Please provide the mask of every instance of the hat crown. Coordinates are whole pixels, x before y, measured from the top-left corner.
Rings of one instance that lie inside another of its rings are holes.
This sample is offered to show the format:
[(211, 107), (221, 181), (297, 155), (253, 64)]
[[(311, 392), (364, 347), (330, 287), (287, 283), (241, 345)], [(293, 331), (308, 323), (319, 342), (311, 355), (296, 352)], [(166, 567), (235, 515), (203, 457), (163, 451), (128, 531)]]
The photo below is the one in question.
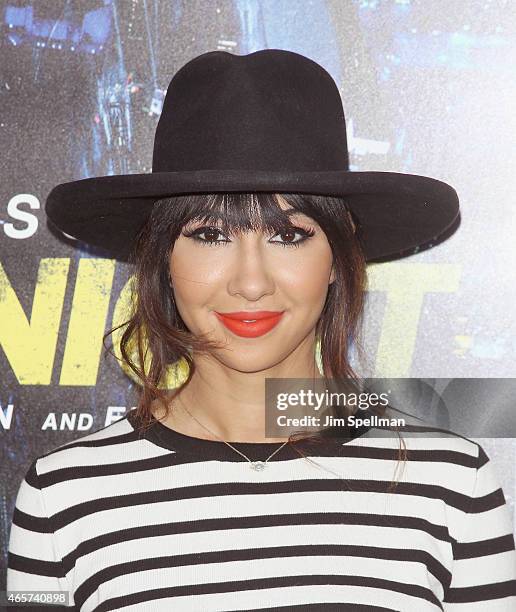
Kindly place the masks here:
[(215, 170), (324, 171), (349, 169), (345, 119), (341, 98), (337, 86), (329, 73), (317, 63), (299, 54), (286, 50), (267, 49), (241, 56), (223, 51), (208, 52), (189, 61), (175, 74), (167, 90), (155, 135), (153, 155), (152, 172)]

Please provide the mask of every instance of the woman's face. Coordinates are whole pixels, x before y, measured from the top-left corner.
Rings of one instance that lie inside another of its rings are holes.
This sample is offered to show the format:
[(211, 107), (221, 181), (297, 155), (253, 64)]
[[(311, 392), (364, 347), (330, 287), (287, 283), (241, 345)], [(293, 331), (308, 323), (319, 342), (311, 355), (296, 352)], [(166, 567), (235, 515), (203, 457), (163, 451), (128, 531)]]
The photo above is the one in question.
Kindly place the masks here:
[[(227, 366), (243, 372), (254, 372), (267, 369), (278, 364), (303, 345), (313, 350), (313, 331), (323, 309), (329, 285), (334, 279), (331, 248), (323, 231), (312, 219), (297, 212), (291, 219), (295, 229), (283, 234), (266, 235), (259, 231), (227, 236), (215, 230), (221, 227), (219, 222), (209, 224), (210, 230), (206, 231), (207, 224), (197, 221), (188, 224), (178, 238), (170, 255), (170, 272), (176, 306), (187, 327), (193, 335), (207, 334), (209, 339), (218, 341), (228, 348), (215, 353), (216, 358)], [(218, 318), (214, 312), (252, 311), (252, 310), (285, 311), (278, 324), (265, 334), (257, 337), (242, 337), (232, 332)], [(203, 227), (204, 231), (197, 234), (198, 240), (184, 235)], [(280, 199), (281, 209), (291, 208), (284, 200)], [(314, 235), (304, 239), (303, 230)], [(297, 242), (299, 246), (287, 246)]]

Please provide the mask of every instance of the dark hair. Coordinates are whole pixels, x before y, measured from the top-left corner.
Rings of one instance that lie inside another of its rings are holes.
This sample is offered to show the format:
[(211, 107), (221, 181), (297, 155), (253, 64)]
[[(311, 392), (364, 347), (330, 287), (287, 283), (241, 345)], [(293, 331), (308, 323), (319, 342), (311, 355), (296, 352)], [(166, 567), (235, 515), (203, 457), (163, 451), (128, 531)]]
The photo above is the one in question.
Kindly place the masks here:
[[(156, 400), (163, 403), (166, 418), (170, 411), (162, 384), (167, 368), (181, 360), (188, 364), (188, 376), (168, 400), (173, 399), (190, 381), (195, 371), (192, 353), (207, 354), (218, 346), (214, 341), (191, 334), (177, 310), (169, 283), (169, 257), (175, 242), (186, 224), (197, 219), (205, 223), (220, 219), (220, 229), (226, 235), (261, 229), (274, 235), (291, 230), (292, 226), (288, 216), (274, 193), (260, 192), (236, 193), (192, 194), (167, 197), (156, 201), (146, 222), (138, 235), (128, 262), (135, 267), (131, 295), (132, 310), (128, 320), (109, 330), (104, 336), (103, 341), (116, 330), (125, 327), (120, 339), (120, 354), (123, 362), (137, 377), (141, 384), (136, 414), (143, 429), (152, 424), (151, 401)], [(333, 253), (335, 281), (329, 285), (326, 300), (315, 331), (320, 341), (323, 378), (347, 382), (356, 388), (360, 380), (349, 363), (348, 355), (352, 344), (361, 359), (365, 355), (361, 335), (367, 281), (366, 262), (362, 246), (360, 225), (342, 197), (281, 193), (282, 199), (292, 208), (314, 219), (325, 233)], [(288, 441), (298, 453), (308, 459), (296, 446), (296, 441), (323, 442), (328, 438), (321, 432), (309, 434), (292, 433)], [(385, 407), (371, 407), (371, 413), (385, 414)], [(337, 416), (342, 416), (342, 406), (336, 406)]]

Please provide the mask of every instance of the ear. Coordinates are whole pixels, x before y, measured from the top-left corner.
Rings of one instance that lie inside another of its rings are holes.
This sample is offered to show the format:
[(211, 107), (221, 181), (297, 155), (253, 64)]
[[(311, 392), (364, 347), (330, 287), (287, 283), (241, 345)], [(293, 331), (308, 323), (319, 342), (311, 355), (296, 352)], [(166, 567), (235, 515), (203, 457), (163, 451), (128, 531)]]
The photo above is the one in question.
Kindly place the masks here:
[(335, 280), (335, 269), (333, 263), (332, 265), (330, 277), (329, 284), (332, 284)]

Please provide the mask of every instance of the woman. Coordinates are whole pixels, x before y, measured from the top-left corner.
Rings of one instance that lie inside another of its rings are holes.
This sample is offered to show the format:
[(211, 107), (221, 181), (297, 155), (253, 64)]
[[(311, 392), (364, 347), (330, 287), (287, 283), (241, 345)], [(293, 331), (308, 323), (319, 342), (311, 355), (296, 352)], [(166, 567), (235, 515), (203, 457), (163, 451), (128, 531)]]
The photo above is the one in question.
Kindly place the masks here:
[[(138, 407), (116, 423), (34, 459), (19, 490), (9, 548), (8, 589), (53, 589), (68, 592), (79, 610), (403, 610), (513, 610), (516, 602), (516, 555), (508, 507), (487, 455), (479, 444), (451, 433), (441, 437), (400, 437), (396, 428), (324, 428), (264, 436), (266, 379), (300, 379), (355, 388), (358, 379), (347, 359), (350, 347), (358, 342), (368, 261), (391, 258), (436, 241), (458, 217), (457, 197), (452, 187), (431, 178), (391, 173), (349, 172), (341, 98), (331, 76), (313, 61), (288, 51), (264, 50), (243, 57), (215, 51), (193, 59), (176, 74), (169, 87), (156, 134), (152, 174), (90, 179), (57, 186), (47, 200), (46, 212), (64, 233), (101, 247), (134, 265), (133, 310), (120, 339), (121, 358), (142, 384)], [(169, 389), (162, 383), (177, 364), (187, 366), (177, 387)], [(349, 416), (355, 410), (329, 405), (329, 413)]]

